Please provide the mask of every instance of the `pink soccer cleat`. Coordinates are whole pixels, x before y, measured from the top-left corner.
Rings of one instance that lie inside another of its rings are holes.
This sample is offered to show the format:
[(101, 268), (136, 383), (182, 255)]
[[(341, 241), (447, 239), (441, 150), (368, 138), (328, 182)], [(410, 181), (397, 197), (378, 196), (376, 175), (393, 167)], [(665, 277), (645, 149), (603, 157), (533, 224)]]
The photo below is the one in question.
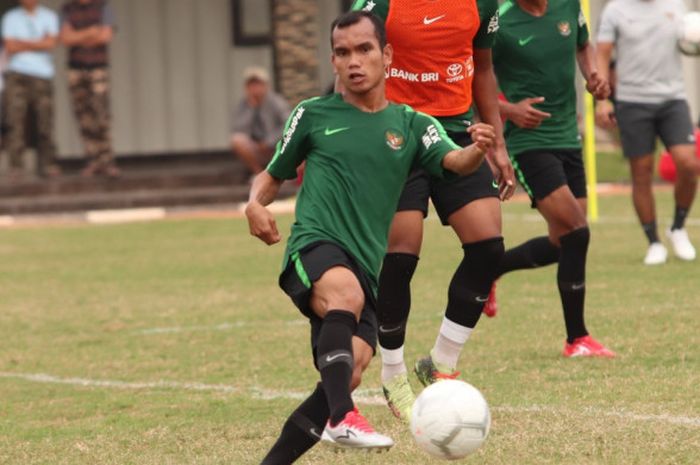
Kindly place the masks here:
[(577, 357), (605, 357), (610, 358), (615, 357), (616, 354), (591, 337), (590, 334), (576, 339), (572, 344), (566, 343), (563, 352), (563, 356), (568, 358)]

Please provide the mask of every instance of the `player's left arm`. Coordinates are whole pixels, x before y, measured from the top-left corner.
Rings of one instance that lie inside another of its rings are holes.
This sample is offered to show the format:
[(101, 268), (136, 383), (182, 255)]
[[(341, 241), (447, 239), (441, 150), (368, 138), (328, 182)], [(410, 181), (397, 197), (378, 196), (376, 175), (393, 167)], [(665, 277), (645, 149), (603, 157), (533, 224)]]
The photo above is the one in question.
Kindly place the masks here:
[(492, 54), (490, 48), (476, 48), (474, 51), (475, 71), (472, 89), (474, 101), (478, 109), (481, 120), (494, 128), (495, 136), (494, 149), (487, 154), (487, 159), (494, 172), (498, 183), (501, 198), (505, 200), (511, 197), (515, 189), (515, 180), (514, 171), (508, 155), (503, 134), (503, 127), (498, 104), (498, 89), (492, 63)]
[(494, 127), (496, 135), (495, 148), (487, 153), (487, 159), (499, 185), (500, 198), (505, 201), (513, 195), (515, 188), (515, 180), (514, 171), (507, 152), (505, 141), (503, 137), (503, 127), (498, 104), (498, 87), (493, 69), (492, 54), (491, 50), (494, 44), (499, 28), (499, 6), (497, 0), (477, 0), (480, 22), (479, 30), (473, 40), (475, 76), (472, 85), (473, 99), (481, 117), (482, 121)]
[(608, 80), (598, 72), (597, 68), (595, 51), (593, 46), (590, 42), (586, 42), (585, 44), (577, 49), (576, 55), (579, 68), (586, 83), (586, 90), (591, 93), (596, 100), (603, 100), (608, 98), (610, 94), (610, 88)]
[(440, 122), (433, 117), (422, 113), (416, 112), (411, 124), (413, 134), (417, 141), (418, 146), (416, 154), (416, 163), (433, 175), (441, 178), (445, 177), (449, 178), (455, 174), (463, 176), (468, 175), (476, 171), (483, 161), (485, 153), (489, 151), (493, 146), (495, 138), (495, 132), (492, 126), (484, 123), (478, 123), (471, 126), (468, 130), (471, 136), (473, 143), (465, 147), (460, 147), (448, 136)]
[(494, 146), (496, 137), (496, 133), (493, 127), (484, 123), (478, 123), (469, 127), (469, 132), (471, 136), (473, 143), (465, 147), (448, 152), (442, 160), (442, 164), (443, 168), (463, 176), (473, 173), (480, 166), (484, 159), (485, 154), (489, 152)]
[(578, 0), (573, 4), (576, 9), (574, 11), (577, 16), (577, 30), (576, 28), (577, 47), (576, 56), (579, 68), (586, 83), (586, 89), (598, 100), (607, 99), (610, 94), (610, 87), (608, 81), (603, 75), (598, 72), (596, 55), (594, 47), (590, 42), (590, 36), (587, 21)]

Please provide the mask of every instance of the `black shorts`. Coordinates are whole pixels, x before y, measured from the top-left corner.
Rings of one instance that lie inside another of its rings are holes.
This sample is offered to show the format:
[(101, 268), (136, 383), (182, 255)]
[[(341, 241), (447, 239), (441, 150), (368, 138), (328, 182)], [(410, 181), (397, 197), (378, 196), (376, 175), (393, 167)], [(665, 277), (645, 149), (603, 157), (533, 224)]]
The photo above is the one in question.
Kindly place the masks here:
[[(405, 185), (398, 204), (397, 211), (419, 210), (426, 217), (428, 213), (428, 199), (432, 198), (436, 210), (443, 225), (447, 225), (449, 216), (464, 206), (475, 200), (490, 197), (498, 197), (499, 191), (491, 170), (487, 162), (483, 162), (475, 172), (467, 176), (457, 177), (447, 180), (433, 177), (423, 170), (416, 170), (411, 173)], [(463, 147), (473, 143), (467, 131), (461, 132), (448, 132), (449, 137), (458, 145)]]
[(656, 139), (658, 135), (666, 148), (676, 145), (695, 144), (694, 130), (688, 105), (685, 100), (671, 100), (659, 104), (637, 103), (616, 101), (615, 113), (618, 124), (624, 156), (628, 159), (652, 154), (656, 152)]
[(365, 294), (365, 303), (355, 335), (364, 340), (376, 354), (377, 332), (376, 302), (369, 279), (354, 259), (339, 246), (330, 242), (316, 242), (305, 247), (299, 252), (293, 255), (286, 267), (279, 277), (279, 284), (282, 289), (291, 299), (297, 308), (309, 319), (311, 326), (311, 346), (315, 364), (318, 338), (323, 320), (314, 313), (310, 306), (313, 284), (329, 269), (336, 266), (343, 266), (351, 270), (357, 278)]
[(534, 209), (537, 201), (543, 199), (560, 187), (565, 185), (569, 187), (575, 198), (587, 198), (587, 188), (582, 153), (580, 149), (540, 149), (523, 152), (513, 157), (513, 166), (518, 180), (530, 197)]

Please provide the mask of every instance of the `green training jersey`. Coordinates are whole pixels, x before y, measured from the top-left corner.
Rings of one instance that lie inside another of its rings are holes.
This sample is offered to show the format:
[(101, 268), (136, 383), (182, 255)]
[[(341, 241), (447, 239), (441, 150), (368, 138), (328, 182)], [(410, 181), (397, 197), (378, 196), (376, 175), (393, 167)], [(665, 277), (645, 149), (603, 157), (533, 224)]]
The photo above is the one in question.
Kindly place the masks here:
[(540, 17), (536, 17), (522, 10), (515, 0), (508, 0), (500, 7), (500, 26), (493, 49), (494, 67), (500, 88), (509, 102), (516, 103), (526, 98), (544, 96), (545, 102), (535, 105), (537, 109), (550, 113), (551, 117), (542, 121), (541, 125), (535, 129), (518, 128), (509, 120), (505, 126), (505, 137), (511, 157), (532, 149), (581, 148), (576, 111), (576, 51), (588, 42), (589, 34), (585, 18), (581, 10), (579, 0), (549, 0), (546, 13)]
[(330, 241), (340, 246), (356, 259), (376, 287), (381, 263), (386, 250), (388, 231), (401, 193), (409, 172), (415, 167), (422, 167), (435, 176), (443, 177), (449, 173), (442, 168), (442, 160), (447, 153), (458, 148), (445, 134), (439, 122), (433, 118), (412, 110), (409, 106), (392, 104), (377, 113), (367, 113), (344, 101), (340, 93), (304, 101), (292, 112), (274, 156), (266, 170), (277, 179), (292, 179), (297, 176), (296, 168), (306, 160), (304, 179), (297, 198), (296, 216), (288, 242), (283, 267), (287, 264), (290, 256), (308, 244), (318, 241)]
[[(351, 9), (370, 11), (384, 21), (388, 40), (394, 47), (394, 62), (390, 71), (390, 78), (387, 82), (387, 95), (390, 100), (411, 105), (416, 109), (437, 117), (448, 131), (463, 132), (473, 118), (471, 88), (474, 70), (473, 49), (488, 49), (492, 47), (498, 26), (498, 0), (444, 0), (440, 2), (429, 0), (355, 0)], [(411, 82), (401, 83), (403, 77)], [(415, 53), (418, 46), (423, 53)]]

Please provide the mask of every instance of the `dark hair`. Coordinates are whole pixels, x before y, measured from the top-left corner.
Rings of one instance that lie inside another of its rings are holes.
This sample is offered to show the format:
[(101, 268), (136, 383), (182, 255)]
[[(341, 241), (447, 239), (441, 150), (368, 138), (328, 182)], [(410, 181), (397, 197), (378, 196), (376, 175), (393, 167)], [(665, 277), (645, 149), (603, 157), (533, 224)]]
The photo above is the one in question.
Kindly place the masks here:
[(385, 47), (387, 43), (385, 26), (383, 22), (375, 15), (367, 11), (361, 10), (356, 11), (352, 11), (342, 14), (334, 20), (331, 26), (331, 45), (333, 48), (333, 32), (336, 28), (343, 29), (358, 23), (364, 18), (368, 19), (373, 23), (376, 37), (380, 45), (381, 50)]

